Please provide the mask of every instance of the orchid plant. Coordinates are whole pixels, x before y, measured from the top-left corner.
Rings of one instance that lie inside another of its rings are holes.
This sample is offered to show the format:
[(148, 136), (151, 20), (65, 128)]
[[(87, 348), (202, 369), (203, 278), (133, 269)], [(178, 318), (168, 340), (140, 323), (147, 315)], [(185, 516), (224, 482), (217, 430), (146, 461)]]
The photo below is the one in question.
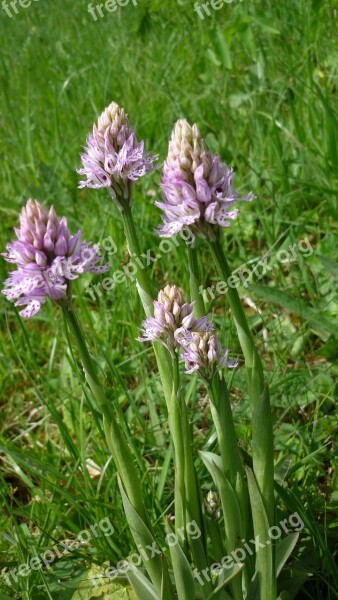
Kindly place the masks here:
[[(242, 547), (254, 535), (267, 540), (269, 530), (275, 522), (273, 439), (269, 392), (262, 365), (237, 289), (229, 288), (228, 299), (245, 362), (251, 410), (252, 434), (252, 460), (244, 460), (238, 446), (228, 388), (228, 369), (237, 369), (238, 361), (222, 344), (215, 327), (207, 315), (199, 288), (203, 283), (196, 244), (187, 250), (190, 278), (190, 299), (186, 300), (182, 291), (173, 283), (159, 291), (156, 300), (153, 282), (136, 260), (138, 292), (146, 315), (138, 338), (140, 342), (153, 344), (167, 410), (168, 423), (174, 447), (175, 484), (174, 499), (174, 527), (177, 533), (193, 520), (201, 532), (201, 537), (190, 536), (188, 543), (182, 543), (144, 562), (144, 568), (134, 566), (126, 575), (139, 600), (277, 600), (277, 574), (294, 547), (294, 539), (284, 543), (282, 560), (273, 544), (266, 545), (253, 557), (249, 555), (230, 570), (223, 570), (203, 580), (194, 572), (208, 572), (212, 564), (219, 561), (224, 551), (228, 554)], [(4, 258), (16, 267), (5, 282), (4, 295), (21, 307), (20, 314), (25, 319), (33, 317), (49, 297), (63, 314), (69, 339), (76, 346), (86, 382), (101, 412), (108, 447), (116, 466), (122, 499), (131, 532), (137, 546), (156, 543), (153, 524), (142, 497), (141, 477), (125, 435), (107, 395), (106, 384), (88, 347), (72, 297), (72, 281), (87, 272), (99, 275), (109, 269), (109, 264), (103, 264), (96, 245), (83, 241), (81, 231), (73, 235), (69, 232), (66, 217), (59, 219), (53, 206), (47, 210), (37, 200), (29, 200), (20, 215), (20, 226), (15, 229), (16, 239), (8, 245)], [(175, 125), (164, 164), (161, 186), (164, 201), (154, 203), (162, 212), (162, 224), (157, 231), (160, 237), (172, 237), (188, 225), (209, 248), (219, 273), (224, 280), (231, 276), (222, 241), (222, 233), (238, 215), (237, 202), (253, 200), (253, 193), (242, 196), (234, 189), (233, 172), (216, 156), (207, 151), (198, 127), (180, 119)], [(144, 151), (144, 142), (138, 142), (124, 110), (113, 101), (102, 113), (88, 138), (78, 173), (84, 177), (78, 187), (105, 188), (122, 216), (129, 253), (139, 258), (142, 245), (133, 220), (133, 188), (138, 179), (155, 170), (157, 158)], [(197, 376), (205, 387), (217, 438), (218, 453), (201, 452), (195, 457), (190, 424), (193, 417), (185, 396), (183, 369), (188, 376)], [(206, 509), (196, 468), (197, 461), (206, 467), (218, 492), (209, 494)], [(215, 505), (219, 518), (211, 524), (210, 513)], [(171, 531), (171, 523), (166, 519), (163, 530)]]

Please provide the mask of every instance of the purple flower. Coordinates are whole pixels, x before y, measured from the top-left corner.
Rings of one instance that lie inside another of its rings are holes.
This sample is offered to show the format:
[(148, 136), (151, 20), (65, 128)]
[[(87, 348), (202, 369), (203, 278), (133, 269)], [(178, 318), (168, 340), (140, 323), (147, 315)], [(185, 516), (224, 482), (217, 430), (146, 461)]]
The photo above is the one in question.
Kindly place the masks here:
[(217, 371), (226, 367), (233, 368), (237, 366), (237, 361), (232, 361), (228, 360), (228, 355), (229, 351), (221, 346), (220, 342), (215, 334), (210, 331), (194, 332), (185, 331), (180, 335), (179, 342), (182, 348), (182, 357), (185, 362), (186, 373), (190, 374), (197, 371), (206, 380), (211, 380), (213, 376)]
[(100, 265), (99, 247), (81, 240), (81, 229), (73, 237), (68, 230), (66, 218), (58, 219), (53, 206), (46, 212), (39, 202), (35, 200), (28, 200), (20, 215), (20, 227), (15, 229), (17, 239), (7, 245), (7, 252), (2, 254), (7, 262), (15, 264), (18, 268), (10, 273), (9, 277), (4, 283), (6, 287), (2, 291), (8, 300), (16, 300), (15, 306), (26, 306), (20, 313), (21, 317), (28, 318), (36, 314), (49, 296), (53, 301), (66, 299), (70, 280), (76, 279), (81, 273), (88, 272), (97, 274), (104, 272), (109, 268), (109, 264)]
[(171, 352), (177, 347), (179, 347), (179, 343), (176, 337), (183, 330), (203, 331), (211, 327), (206, 316), (199, 319), (195, 319), (192, 311), (193, 303), (184, 303), (182, 292), (175, 286), (167, 286), (159, 292), (157, 301), (154, 301), (154, 317), (148, 317), (143, 323), (143, 328), (142, 337), (137, 339), (142, 342), (149, 341), (157, 341), (163, 344)]
[(154, 164), (158, 157), (144, 151), (144, 142), (137, 142), (134, 130), (130, 127), (127, 116), (124, 111), (113, 101), (104, 111), (98, 119), (98, 124), (93, 126), (93, 132), (88, 136), (85, 151), (81, 156), (83, 167), (76, 172), (85, 176), (86, 180), (80, 182), (79, 187), (99, 188), (104, 187), (109, 188), (112, 198), (117, 202), (123, 199), (130, 200), (130, 187), (132, 183), (155, 168)]
[(191, 126), (184, 120), (179, 120), (175, 126), (169, 146), (168, 155), (163, 168), (162, 189), (164, 201), (155, 203), (163, 212), (162, 218), (163, 224), (158, 230), (160, 237), (171, 237), (187, 225), (193, 226), (202, 231), (207, 223), (227, 228), (237, 216), (239, 210), (233, 207), (235, 202), (241, 200), (251, 201), (254, 197), (251, 193), (246, 196), (241, 196), (233, 189), (233, 171), (221, 162), (218, 156), (205, 151), (203, 140), (196, 125)]

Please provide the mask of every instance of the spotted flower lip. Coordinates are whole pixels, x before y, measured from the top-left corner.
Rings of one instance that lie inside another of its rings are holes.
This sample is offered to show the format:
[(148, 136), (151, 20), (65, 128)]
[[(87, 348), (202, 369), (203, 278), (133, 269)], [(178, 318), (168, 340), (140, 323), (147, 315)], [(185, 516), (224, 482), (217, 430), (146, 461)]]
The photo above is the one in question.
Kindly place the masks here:
[(168, 155), (164, 165), (161, 187), (163, 194), (163, 202), (155, 202), (156, 206), (163, 211), (162, 219), (163, 225), (158, 228), (157, 232), (162, 237), (170, 237), (179, 232), (186, 224), (202, 231), (206, 223), (223, 227), (229, 227), (238, 214), (238, 209), (233, 207), (236, 201), (250, 201), (255, 197), (252, 193), (242, 196), (233, 188), (233, 171), (221, 162), (218, 155), (213, 155), (205, 150), (204, 142), (196, 125), (190, 126), (186, 120), (179, 120), (175, 125), (169, 145)]
[(85, 152), (81, 154), (82, 168), (76, 171), (87, 178), (79, 183), (79, 188), (108, 188), (113, 199), (118, 203), (123, 198), (130, 198), (130, 185), (141, 177), (155, 169), (158, 155), (151, 156), (149, 152), (144, 151), (144, 141), (138, 142), (134, 131), (130, 126), (125, 111), (113, 101), (103, 112), (99, 118), (98, 123), (93, 125), (93, 132), (88, 136)]
[(154, 306), (154, 317), (148, 317), (143, 323), (143, 329), (142, 336), (137, 339), (142, 342), (153, 341), (157, 341), (161, 343), (171, 352), (180, 347), (178, 337), (182, 330), (205, 330), (211, 327), (206, 316), (199, 319), (195, 319), (193, 313), (193, 303), (185, 303), (183, 297), (181, 290), (176, 286), (167, 286), (159, 292), (157, 300), (153, 302)]
[(17, 239), (7, 244), (7, 252), (2, 254), (6, 261), (16, 265), (17, 269), (9, 273), (9, 277), (4, 283), (5, 287), (2, 292), (8, 300), (16, 301), (15, 306), (26, 306), (19, 314), (25, 318), (29, 318), (37, 314), (49, 296), (53, 301), (66, 300), (69, 289), (69, 282), (85, 272), (102, 273), (109, 269), (109, 263), (102, 265), (98, 246), (81, 240), (82, 234), (80, 229), (74, 236), (69, 233), (66, 217), (59, 220), (52, 205), (48, 213), (38, 201), (30, 199), (20, 213), (20, 226), (15, 231)]
[(159, 292), (157, 301), (154, 301), (154, 317), (148, 317), (143, 323), (143, 329), (142, 336), (137, 339), (141, 342), (154, 341), (161, 343), (172, 353), (181, 351), (182, 358), (185, 362), (186, 374), (197, 372), (206, 380), (210, 381), (217, 371), (226, 367), (233, 368), (237, 366), (237, 361), (228, 360), (229, 350), (222, 347), (220, 342), (214, 331), (214, 329), (207, 316), (195, 320), (193, 313), (193, 303), (184, 303), (182, 291), (176, 286), (167, 286)]
[(185, 331), (180, 337), (180, 344), (182, 348), (182, 357), (185, 362), (186, 373), (191, 374), (197, 372), (206, 380), (211, 380), (216, 372), (224, 368), (233, 368), (237, 366), (237, 361), (228, 359), (229, 350), (223, 348), (216, 334), (212, 331), (193, 332)]

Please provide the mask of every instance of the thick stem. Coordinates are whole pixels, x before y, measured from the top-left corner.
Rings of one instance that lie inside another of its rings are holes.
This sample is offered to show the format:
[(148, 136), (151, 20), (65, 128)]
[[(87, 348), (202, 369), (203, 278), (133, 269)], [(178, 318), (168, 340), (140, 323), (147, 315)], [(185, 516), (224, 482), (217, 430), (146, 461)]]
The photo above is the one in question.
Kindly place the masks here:
[[(215, 427), (225, 475), (235, 492), (240, 510), (242, 526), (241, 537), (247, 539), (249, 528), (248, 516), (249, 504), (249, 499), (244, 470), (237, 443), (237, 438), (232, 414), (229, 393), (224, 379), (217, 373), (207, 387), (210, 400), (211, 413)], [(247, 561), (249, 569), (249, 559)]]
[[(215, 425), (218, 442), (223, 464), (224, 470), (233, 487), (235, 486), (236, 476), (238, 472), (244, 473), (239, 453), (229, 396), (225, 381), (217, 373), (207, 385), (211, 406), (211, 413)], [(189, 262), (190, 284), (190, 290), (191, 300), (195, 302), (194, 307), (195, 317), (200, 318), (206, 314), (203, 298), (199, 291), (199, 274), (196, 242), (188, 250)]]
[[(186, 519), (187, 523), (192, 522), (196, 523), (201, 533), (201, 537), (195, 538), (190, 537), (190, 543), (192, 555), (194, 563), (198, 570), (202, 571), (208, 564), (206, 549), (207, 540), (206, 527), (201, 507), (203, 501), (198, 479), (197, 478), (193, 459), (192, 446), (192, 439), (188, 411), (183, 392), (180, 395), (181, 424), (183, 439), (185, 462), (185, 479), (186, 501)], [(212, 588), (211, 584), (207, 582), (204, 587), (207, 596), (211, 594)]]
[(211, 407), (211, 411), (216, 430), (217, 437), (225, 473), (233, 487), (235, 487), (236, 479), (238, 473), (244, 474), (244, 472), (238, 448), (236, 434), (232, 414), (229, 395), (224, 379), (217, 374), (214, 377), (212, 383), (208, 384), (208, 389)]
[[(84, 369), (86, 379), (94, 397), (103, 413), (103, 425), (108, 447), (111, 453), (124, 488), (131, 504), (150, 532), (152, 532), (152, 527), (143, 502), (142, 488), (130, 449), (121, 429), (117, 422), (111, 405), (101, 384), (97, 371), (97, 367), (88, 350), (82, 329), (70, 304), (62, 306), (65, 320), (75, 339)], [(157, 590), (161, 591), (162, 579), (162, 567), (160, 558), (156, 557), (146, 561), (145, 566)], [(140, 536), (144, 545), (149, 541), (149, 534), (145, 534), (141, 529)]]

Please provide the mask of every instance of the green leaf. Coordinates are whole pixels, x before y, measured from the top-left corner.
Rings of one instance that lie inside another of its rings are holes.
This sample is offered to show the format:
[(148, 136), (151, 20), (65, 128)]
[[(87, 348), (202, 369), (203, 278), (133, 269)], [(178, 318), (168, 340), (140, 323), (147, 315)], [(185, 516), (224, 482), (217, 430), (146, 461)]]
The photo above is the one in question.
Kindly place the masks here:
[(276, 545), (276, 572), (278, 577), (291, 554), (295, 547), (299, 538), (299, 533), (295, 532), (284, 538), (281, 542)]
[(222, 64), (220, 60), (218, 58), (215, 52), (210, 48), (208, 48), (206, 52), (206, 54), (211, 62), (216, 66), (218, 67), (222, 66)]
[[(274, 516), (274, 473), (273, 450), (273, 434), (271, 412), (269, 392), (267, 383), (255, 406), (252, 417), (252, 442), (253, 468), (256, 480), (262, 497), (269, 523), (271, 524)], [(255, 368), (253, 371), (253, 378), (255, 373)]]
[(231, 55), (227, 40), (221, 28), (217, 26), (216, 37), (220, 57), (223, 65), (226, 69), (231, 70), (233, 65), (232, 64)]
[(157, 492), (157, 496), (159, 500), (161, 500), (166, 482), (167, 482), (170, 475), (168, 474), (171, 466), (171, 460), (172, 462), (174, 451), (173, 444), (172, 441), (165, 455), (160, 473), (158, 479)]
[(246, 600), (260, 600), (259, 580), (257, 570), (249, 584)]
[(227, 543), (227, 549), (228, 553), (237, 548), (241, 538), (241, 517), (239, 505), (234, 490), (224, 473), (221, 457), (213, 453), (205, 451), (200, 451), (200, 455), (205, 465), (212, 477), (214, 482), (218, 489), (220, 494), (224, 515)]
[[(179, 543), (170, 546), (170, 551), (172, 562), (175, 579), (178, 600), (191, 600), (191, 593), (195, 586), (194, 578), (193, 576), (191, 567)], [(171, 533), (171, 528), (167, 522), (166, 527), (167, 533)]]
[(300, 566), (301, 570), (293, 568), (291, 569), (284, 569), (279, 579), (279, 589), (283, 590), (280, 594), (281, 600), (292, 600), (299, 597), (298, 591), (299, 593), (301, 591), (306, 581), (308, 581), (311, 576), (308, 572), (308, 565), (302, 564), (301, 562)]
[(167, 560), (162, 560), (162, 574), (161, 595), (161, 600), (172, 600), (173, 598), (173, 591), (167, 564)]
[(105, 577), (101, 567), (94, 565), (85, 572), (80, 583), (70, 599), (73, 600), (137, 600), (135, 595), (132, 589), (124, 586), (115, 581), (111, 581)]
[(126, 573), (129, 581), (136, 593), (139, 600), (161, 600), (156, 591), (154, 587), (144, 574), (136, 567)]
[(326, 256), (318, 255), (318, 257), (324, 267), (330, 274), (330, 275), (336, 279), (338, 279), (338, 263), (330, 258)]
[(210, 596), (206, 600), (215, 600), (224, 587), (229, 584), (234, 577), (244, 568), (244, 564), (239, 563), (235, 563), (230, 569), (227, 569), (227, 575), (224, 574), (224, 570), (220, 573), (217, 586)]
[(277, 29), (271, 26), (271, 19), (266, 19), (266, 18), (255, 15), (254, 23), (258, 25), (264, 32), (269, 33), (276, 35), (280, 35), (280, 31)]
[(273, 548), (270, 542), (269, 531), (269, 524), (261, 495), (259, 491), (255, 477), (251, 469), (245, 466), (248, 480), (250, 500), (252, 512), (255, 538), (258, 536), (259, 542), (265, 544), (264, 547), (258, 548), (256, 555), (256, 567), (258, 572), (260, 593), (259, 600), (268, 600), (275, 598), (276, 580), (274, 573), (274, 569)]
[[(235, 492), (229, 481), (228, 481), (224, 472), (221, 456), (205, 451), (200, 451), (200, 455), (205, 465), (212, 477), (215, 484), (219, 491), (223, 510), (224, 523), (226, 535), (226, 545), (227, 553), (229, 554), (240, 546), (242, 537), (242, 522), (240, 509)], [(241, 584), (240, 577), (236, 581), (232, 581), (231, 586), (232, 594), (235, 600), (242, 598)]]
[(293, 313), (299, 316), (306, 321), (308, 321), (312, 328), (325, 340), (327, 340), (330, 334), (337, 335), (338, 328), (333, 320), (331, 321), (323, 315), (318, 315), (318, 312), (314, 309), (306, 305), (304, 301), (299, 298), (295, 299), (280, 289), (254, 284), (249, 284), (249, 290), (265, 301), (281, 306), (291, 313)]
[[(153, 543), (157, 544), (152, 534), (144, 522), (131, 504), (123, 488), (120, 478), (118, 478), (118, 481), (123, 503), (124, 508), (127, 520), (136, 545), (140, 545), (145, 549), (147, 545), (152, 546)], [(156, 556), (148, 560), (144, 560), (144, 564), (156, 589), (160, 594), (162, 578), (162, 566), (160, 557), (157, 553)]]
[(338, 124), (338, 120), (335, 112), (333, 111), (331, 106), (323, 94), (319, 86), (313, 81), (311, 82), (316, 90), (317, 94), (320, 99), (325, 110), (326, 120), (325, 118), (326, 126), (326, 130), (327, 150), (333, 164), (336, 168), (338, 165), (338, 153), (337, 142)]

